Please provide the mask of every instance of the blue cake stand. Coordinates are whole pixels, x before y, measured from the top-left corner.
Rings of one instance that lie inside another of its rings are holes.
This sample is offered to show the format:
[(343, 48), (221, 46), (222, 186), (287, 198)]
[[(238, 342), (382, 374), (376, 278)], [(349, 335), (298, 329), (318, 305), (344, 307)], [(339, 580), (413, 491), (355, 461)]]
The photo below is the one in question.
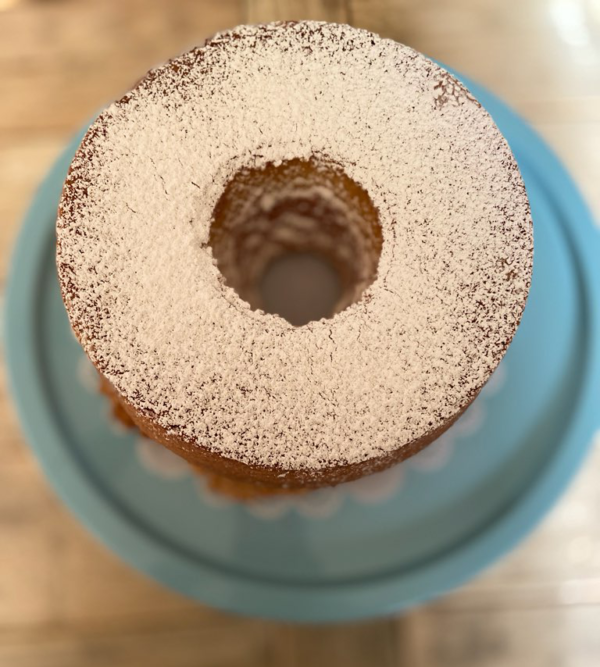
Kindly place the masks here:
[(302, 621), (342, 620), (391, 613), (442, 594), (472, 577), (520, 541), (550, 508), (576, 472), (600, 427), (600, 234), (568, 174), (542, 140), (504, 104), (476, 84), (466, 83), (491, 114), (516, 154), (531, 201), (535, 230), (535, 263), (531, 295), (519, 331), (498, 371), (466, 415), (437, 443), (376, 482), (360, 482), (294, 500), (264, 502), (246, 506), (224, 501), (205, 488), (200, 480), (131, 431), (121, 430), (107, 418), (108, 405), (93, 385), (83, 353), (70, 332), (55, 272), (55, 215), (65, 173), (83, 133), (75, 137), (42, 182), (27, 215), (17, 245), (7, 290), (5, 346), (11, 385), (25, 433), (52, 484), (68, 506), (104, 542), (130, 564), (168, 586), (209, 605), (246, 614)]

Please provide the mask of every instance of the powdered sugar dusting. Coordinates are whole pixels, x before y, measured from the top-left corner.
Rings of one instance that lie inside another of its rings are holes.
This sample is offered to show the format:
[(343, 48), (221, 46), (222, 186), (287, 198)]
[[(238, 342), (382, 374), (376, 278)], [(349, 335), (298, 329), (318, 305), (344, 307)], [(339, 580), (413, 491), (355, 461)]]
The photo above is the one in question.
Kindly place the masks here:
[[(476, 394), (498, 364), (519, 323), (531, 280), (532, 232), (526, 193), (509, 148), (490, 118), (459, 83), (433, 63), (405, 46), (347, 26), (305, 22), (239, 27), (152, 72), (133, 92), (107, 109), (92, 126), (74, 160), (64, 191), (57, 225), (59, 277), (71, 321), (91, 360), (126, 399), (180, 438), (239, 461), (289, 470), (310, 470), (371, 459), (397, 449), (446, 422)], [(296, 328), (279, 317), (251, 310), (223, 281), (207, 245), (212, 211), (227, 181), (241, 168), (315, 155), (342, 166), (348, 175), (366, 189), (379, 212), (384, 241), (377, 277), (360, 301), (332, 318)]]

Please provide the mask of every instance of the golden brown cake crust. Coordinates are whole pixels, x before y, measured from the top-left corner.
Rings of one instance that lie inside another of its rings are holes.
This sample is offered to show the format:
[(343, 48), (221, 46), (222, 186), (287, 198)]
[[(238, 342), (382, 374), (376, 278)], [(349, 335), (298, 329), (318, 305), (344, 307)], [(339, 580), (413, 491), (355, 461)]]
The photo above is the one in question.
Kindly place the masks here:
[(204, 447), (192, 446), (168, 433), (154, 422), (143, 415), (121, 398), (106, 378), (102, 378), (103, 392), (112, 398), (116, 416), (126, 424), (133, 424), (146, 436), (159, 443), (186, 460), (203, 474), (214, 475), (213, 485), (216, 490), (242, 499), (275, 493), (284, 489), (290, 491), (331, 486), (355, 480), (369, 474), (379, 472), (416, 454), (443, 434), (467, 409), (468, 405), (459, 411), (448, 423), (388, 455), (362, 463), (350, 465), (342, 465), (317, 472), (293, 471), (246, 464), (221, 456)]

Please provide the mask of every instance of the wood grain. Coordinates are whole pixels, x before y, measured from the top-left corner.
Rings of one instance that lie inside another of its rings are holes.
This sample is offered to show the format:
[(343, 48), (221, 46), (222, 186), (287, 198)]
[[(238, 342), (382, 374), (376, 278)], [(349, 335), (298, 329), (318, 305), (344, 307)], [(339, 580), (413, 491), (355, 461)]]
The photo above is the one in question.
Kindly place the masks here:
[[(24, 442), (0, 372), (0, 667), (164, 666), (255, 665), (270, 667), (389, 665), (479, 667), (597, 666), (600, 662), (598, 626), (600, 619), (600, 452), (597, 448), (569, 493), (526, 543), (488, 572), (446, 598), (399, 619), (344, 626), (300, 627), (243, 619), (210, 610), (166, 590), (125, 565), (95, 541), (63, 507), (50, 490)], [(0, 291), (5, 283), (9, 254), (24, 211), (39, 181), (69, 136), (101, 106), (118, 95), (154, 64), (199, 42), (207, 35), (236, 23), (306, 18), (350, 22), (402, 41), (478, 79), (517, 108), (558, 152), (600, 214), (600, 29), (590, 0), (530, 0), (520, 3), (489, 0), (198, 0), (0, 1)]]
[(244, 20), (242, 0), (178, 0), (174, 2), (151, 0), (103, 0), (99, 2), (78, 2), (71, 0), (56, 0), (52, 2), (25, 2), (4, 13), (0, 22), (0, 64), (2, 68), (3, 102), (0, 118), (0, 135), (46, 131), (71, 132), (104, 105), (125, 91), (151, 67), (199, 43), (216, 31)]
[(484, 612), (466, 612), (440, 613), (434, 609), (420, 611), (413, 614), (408, 621), (409, 629), (408, 637), (411, 667), (482, 667), (547, 667), (553, 665), (563, 665), (577, 667), (597, 667), (600, 654), (600, 636), (597, 632), (600, 622), (600, 605), (567, 609), (558, 607), (532, 610), (513, 609), (491, 610)]
[(333, 665), (347, 667), (361, 667), (374, 664), (378, 667), (393, 667), (398, 664), (395, 638), (396, 624), (390, 620), (357, 623), (338, 626), (310, 627), (288, 627), (278, 630), (276, 634), (283, 635), (286, 650), (274, 654), (276, 664), (285, 667), (302, 667), (306, 665), (313, 667), (329, 667)]
[(344, 23), (349, 21), (348, 0), (299, 0), (295, 1), (285, 0), (247, 0), (247, 15), (246, 22), (251, 23), (260, 23), (283, 20), (311, 20)]
[(58, 630), (42, 630), (35, 635), (13, 636), (0, 641), (0, 665), (8, 667), (102, 667), (182, 667), (246, 665), (250, 667), (268, 667), (264, 627), (259, 623), (246, 623), (216, 628), (209, 624), (192, 627), (156, 627), (136, 631), (126, 630), (118, 632), (90, 631), (75, 633)]

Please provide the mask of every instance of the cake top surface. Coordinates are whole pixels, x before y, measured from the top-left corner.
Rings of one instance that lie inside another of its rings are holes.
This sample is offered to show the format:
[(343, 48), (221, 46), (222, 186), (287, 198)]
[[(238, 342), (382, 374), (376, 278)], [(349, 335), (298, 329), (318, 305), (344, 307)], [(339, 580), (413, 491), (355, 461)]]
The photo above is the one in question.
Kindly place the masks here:
[[(178, 438), (245, 463), (285, 470), (313, 470), (380, 457), (441, 426), (473, 398), (498, 364), (518, 326), (529, 290), (532, 262), (532, 228), (526, 192), (510, 148), (487, 113), (455, 78), (431, 61), (406, 46), (345, 25), (303, 22), (237, 27), (149, 73), (134, 90), (108, 108), (94, 121), (73, 161), (63, 192), (57, 225), (59, 279), (71, 322), (90, 359), (128, 402)], [(333, 317), (295, 328), (280, 317), (252, 310), (223, 280), (207, 244), (213, 211), (226, 183), (240, 169), (315, 155), (336, 163), (368, 192), (379, 213), (384, 240), (376, 278), (359, 301)]]

